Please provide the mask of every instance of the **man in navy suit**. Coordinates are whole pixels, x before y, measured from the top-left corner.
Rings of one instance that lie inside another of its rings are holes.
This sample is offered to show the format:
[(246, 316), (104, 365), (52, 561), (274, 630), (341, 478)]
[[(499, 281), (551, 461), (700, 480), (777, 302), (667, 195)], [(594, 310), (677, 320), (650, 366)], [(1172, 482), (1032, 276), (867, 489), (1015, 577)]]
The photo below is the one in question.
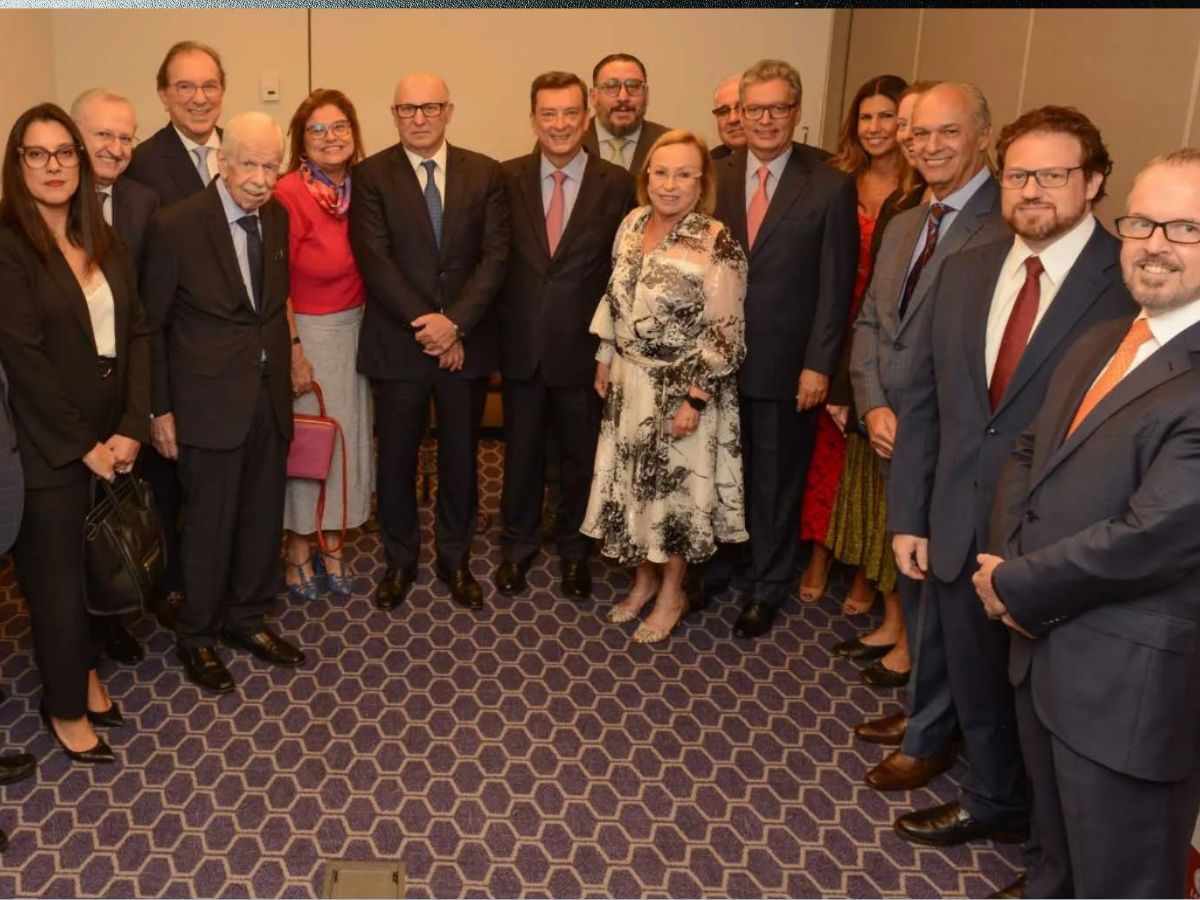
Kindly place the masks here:
[[(132, 104), (124, 97), (101, 88), (93, 88), (82, 93), (72, 104), (71, 115), (81, 132), (92, 166), (105, 220), (117, 233), (130, 255), (135, 271), (140, 270), (145, 232), (150, 219), (158, 208), (158, 196), (152, 189), (136, 181), (120, 177), (129, 165), (135, 141), (136, 117)], [(132, 665), (144, 658), (144, 651), (117, 616), (104, 619), (107, 635), (104, 651), (112, 660)]]
[[(1025, 839), (1029, 808), (1011, 691), (1006, 676), (1008, 630), (985, 616), (971, 584), (976, 553), (988, 547), (988, 519), (1000, 469), (1014, 442), (1040, 408), (1056, 364), (1080, 335), (1097, 322), (1125, 315), (1135, 308), (1119, 274), (1118, 242), (1095, 221), (1091, 205), (1100, 198), (1111, 161), (1095, 126), (1075, 109), (1051, 106), (1030, 111), (1003, 129), (997, 145), (1002, 214), (1015, 236), (959, 253), (945, 261), (933, 290), (931, 337), (917, 357), (901, 404), (888, 495), (888, 522), (899, 567), (905, 576), (925, 582), (926, 602), (937, 604), (950, 688), (970, 767), (958, 801), (902, 815), (894, 824), (900, 835), (914, 842), (946, 846), (982, 838), (1006, 841)], [(917, 145), (947, 140), (927, 117), (945, 84), (920, 97), (913, 117)]]

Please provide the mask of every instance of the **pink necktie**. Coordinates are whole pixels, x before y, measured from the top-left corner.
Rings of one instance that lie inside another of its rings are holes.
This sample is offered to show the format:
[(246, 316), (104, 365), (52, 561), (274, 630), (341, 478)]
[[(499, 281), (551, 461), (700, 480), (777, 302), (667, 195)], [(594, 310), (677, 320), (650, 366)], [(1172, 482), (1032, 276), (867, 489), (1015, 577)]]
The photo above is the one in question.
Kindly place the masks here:
[(546, 217), (546, 227), (549, 252), (552, 257), (555, 253), (562, 236), (565, 206), (565, 198), (563, 185), (567, 174), (560, 170), (556, 170), (551, 174), (555, 182)]
[(747, 214), (748, 243), (752, 248), (765, 217), (769, 202), (766, 188), (769, 171), (768, 167), (764, 165), (758, 168), (757, 173), (759, 180), (759, 185), (751, 200)]

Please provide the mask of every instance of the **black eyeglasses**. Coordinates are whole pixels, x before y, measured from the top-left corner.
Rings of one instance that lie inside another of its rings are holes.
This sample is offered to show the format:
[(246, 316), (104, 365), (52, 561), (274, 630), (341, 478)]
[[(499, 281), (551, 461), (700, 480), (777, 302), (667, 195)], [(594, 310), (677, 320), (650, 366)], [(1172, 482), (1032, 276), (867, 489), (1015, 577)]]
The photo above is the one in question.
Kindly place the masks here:
[(754, 121), (760, 120), (766, 112), (771, 119), (784, 119), (800, 104), (796, 103), (778, 103), (767, 105), (742, 105), (741, 110), (744, 117)]
[(646, 85), (645, 80), (629, 78), (631, 79), (608, 79), (595, 85), (596, 89), (609, 96), (617, 96), (623, 86), (630, 96), (638, 96), (644, 92)]
[(399, 104), (392, 107), (393, 112), (400, 118), (407, 119), (413, 118), (419, 110), (425, 118), (435, 118), (441, 115), (450, 102), (431, 102), (422, 104)]
[(1115, 224), (1119, 235), (1123, 238), (1138, 240), (1148, 240), (1160, 227), (1166, 239), (1171, 242), (1181, 244), (1200, 244), (1200, 223), (1189, 220), (1174, 220), (1166, 222), (1160, 222), (1137, 216), (1124, 216), (1116, 219)]
[(735, 105), (722, 105), (711, 110), (712, 115), (718, 119), (725, 119), (738, 110)]
[(76, 145), (64, 145), (52, 151), (42, 147), (22, 146), (17, 148), (18, 153), (26, 165), (32, 169), (41, 169), (47, 166), (52, 157), (58, 165), (64, 168), (77, 168), (80, 162), (81, 148)]
[(1033, 176), (1039, 186), (1045, 189), (1059, 188), (1066, 185), (1073, 171), (1082, 170), (1082, 166), (1050, 167), (1034, 170), (1012, 169), (1005, 169), (1001, 174), (1000, 181), (1003, 188), (1016, 189), (1024, 188), (1028, 181), (1029, 177)]

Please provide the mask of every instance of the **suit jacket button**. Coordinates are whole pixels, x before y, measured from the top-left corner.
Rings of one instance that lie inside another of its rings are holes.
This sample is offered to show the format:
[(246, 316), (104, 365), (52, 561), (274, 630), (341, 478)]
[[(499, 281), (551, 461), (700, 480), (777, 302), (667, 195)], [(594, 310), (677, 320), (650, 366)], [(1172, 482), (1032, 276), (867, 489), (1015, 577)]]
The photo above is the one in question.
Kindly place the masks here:
[(898, 340), (893, 343), (893, 350), (900, 351), (904, 349), (904, 343)]
[(986, 428), (986, 436), (991, 437), (998, 435), (997, 429), (993, 427)]
[(1028, 522), (1032, 522), (1036, 521), (1038, 517), (1034, 511), (1030, 509), (1025, 511), (1024, 515), (1024, 519)]

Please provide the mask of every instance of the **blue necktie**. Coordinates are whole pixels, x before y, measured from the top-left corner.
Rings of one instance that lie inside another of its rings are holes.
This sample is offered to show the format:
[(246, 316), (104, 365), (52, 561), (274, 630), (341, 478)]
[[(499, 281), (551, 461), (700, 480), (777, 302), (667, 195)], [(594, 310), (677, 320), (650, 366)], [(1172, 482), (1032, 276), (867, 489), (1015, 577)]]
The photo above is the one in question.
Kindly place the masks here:
[(238, 219), (237, 223), (245, 232), (247, 236), (247, 255), (251, 281), (252, 305), (256, 311), (260, 310), (262, 295), (263, 267), (264, 259), (262, 240), (258, 228), (258, 215), (247, 215)]
[(434, 160), (425, 160), (421, 164), (427, 173), (427, 179), (424, 190), (424, 195), (435, 237), (436, 246), (440, 250), (442, 239), (443, 213), (442, 200), (434, 176), (436, 164)]

